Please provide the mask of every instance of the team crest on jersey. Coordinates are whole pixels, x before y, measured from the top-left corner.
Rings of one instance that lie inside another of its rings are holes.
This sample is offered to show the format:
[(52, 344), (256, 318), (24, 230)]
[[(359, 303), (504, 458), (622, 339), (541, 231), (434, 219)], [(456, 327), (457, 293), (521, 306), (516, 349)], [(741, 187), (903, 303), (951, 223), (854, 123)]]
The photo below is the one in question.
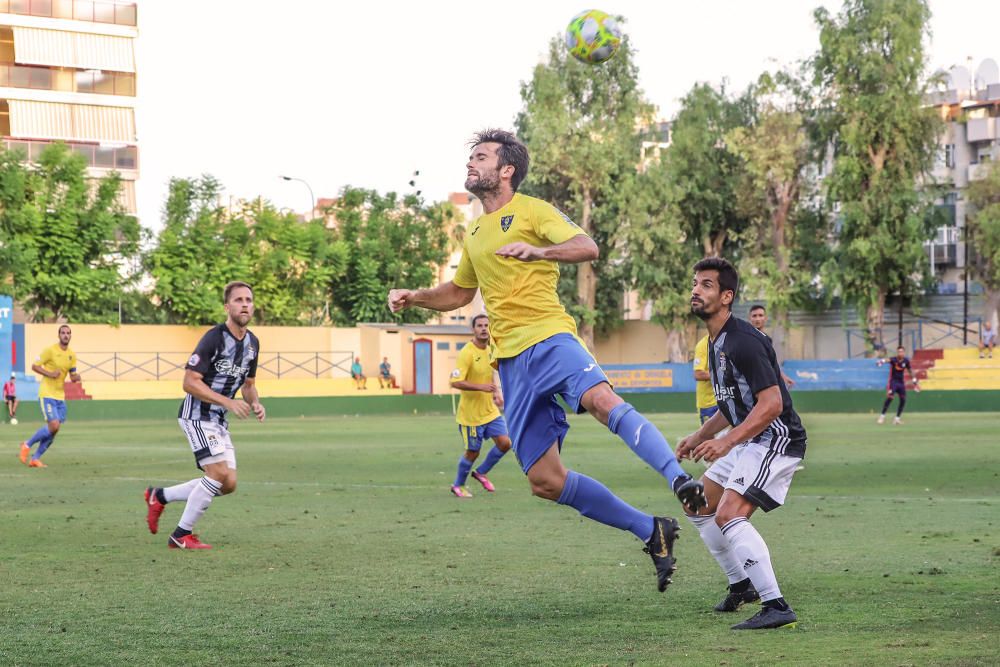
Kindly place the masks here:
[(718, 361), (719, 369), (725, 372), (726, 358), (726, 354), (723, 352), (719, 352), (718, 357)]
[(459, 369), (454, 369), (451, 374), (451, 377), (456, 379), (460, 377), (461, 373)]
[(192, 354), (188, 361), (188, 366), (197, 366), (200, 361), (200, 355), (196, 354)]
[(250, 361), (254, 358), (255, 352), (254, 348), (251, 346), (249, 344), (246, 348), (244, 355), (244, 361)]
[(514, 219), (514, 215), (510, 215), (508, 216), (502, 216), (500, 220), (501, 227), (503, 232), (508, 231), (512, 224)]

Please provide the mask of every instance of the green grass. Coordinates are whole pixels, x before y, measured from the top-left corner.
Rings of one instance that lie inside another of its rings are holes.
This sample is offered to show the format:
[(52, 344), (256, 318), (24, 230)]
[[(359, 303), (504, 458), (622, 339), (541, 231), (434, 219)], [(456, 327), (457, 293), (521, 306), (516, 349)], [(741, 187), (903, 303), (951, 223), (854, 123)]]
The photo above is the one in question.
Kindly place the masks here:
[[(783, 592), (801, 617), (798, 629), (736, 634), (728, 626), (752, 614), (719, 615), (710, 610), (724, 591), (725, 580), (690, 526), (679, 543), (680, 569), (666, 595), (657, 594), (652, 566), (632, 536), (585, 520), (571, 510), (532, 498), (512, 456), (491, 475), (499, 490), (463, 502), (446, 494), (460, 449), (451, 420), (444, 417), (329, 417), (234, 424), (241, 484), (237, 493), (214, 501), (197, 530), (216, 549), (195, 554), (166, 549), (165, 541), (183, 506), (169, 505), (158, 536), (146, 532), (141, 493), (147, 483), (169, 484), (197, 476), (186, 444), (173, 420), (67, 423), (41, 471), (18, 464), (15, 445), (38, 425), (5, 426), (7, 451), (0, 469), (0, 665), (495, 665), (755, 665), (976, 665), (994, 662), (1000, 623), (1000, 485), (996, 414), (912, 414), (904, 427), (876, 426), (871, 415), (804, 415), (811, 439), (805, 470), (797, 473), (785, 508), (753, 520), (768, 543)], [(679, 512), (661, 481), (612, 436), (587, 417), (576, 417), (563, 456), (569, 466), (600, 479), (626, 500), (654, 514)], [(655, 415), (672, 442), (696, 424), (691, 415)]]

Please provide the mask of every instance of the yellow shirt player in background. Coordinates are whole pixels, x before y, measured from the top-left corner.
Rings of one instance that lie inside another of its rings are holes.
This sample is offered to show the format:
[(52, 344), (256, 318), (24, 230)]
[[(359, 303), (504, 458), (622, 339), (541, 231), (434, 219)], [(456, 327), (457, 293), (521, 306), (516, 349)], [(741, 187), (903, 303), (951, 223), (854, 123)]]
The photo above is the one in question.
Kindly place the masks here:
[(492, 366), (489, 349), (490, 335), (489, 318), (485, 315), (477, 315), (472, 320), (473, 340), (460, 351), (456, 367), (451, 376), (451, 386), (461, 391), (456, 419), (460, 436), (465, 450), (464, 455), (459, 459), (457, 475), (450, 491), (458, 498), (471, 498), (472, 494), (464, 487), (472, 465), (477, 459), (484, 440), (490, 437), (495, 444), (488, 454), (485, 461), (471, 474), (489, 493), (496, 489), (486, 475), (512, 446), (505, 421), (499, 410), (503, 405), (503, 397)]
[(643, 416), (614, 392), (602, 369), (577, 336), (575, 323), (557, 299), (558, 263), (585, 263), (598, 258), (598, 245), (569, 218), (549, 203), (516, 192), (527, 174), (530, 160), (527, 147), (509, 131), (487, 130), (476, 134), (467, 166), (466, 189), (482, 201), (484, 214), (469, 225), (455, 278), (432, 289), (393, 289), (387, 297), (392, 313), (411, 306), (450, 311), (470, 303), (478, 288), (483, 296), (495, 344), (494, 359), (504, 388), (507, 420), (515, 453), (535, 495), (573, 508), (590, 519), (631, 533), (643, 542), (655, 565), (658, 590), (664, 591), (675, 568), (672, 549), (678, 527), (675, 518), (651, 516), (627, 504), (598, 481), (564, 467), (559, 452), (570, 426), (556, 396), (577, 412), (587, 411), (622, 439), (630, 449), (668, 481), (677, 497), (694, 512), (705, 503), (702, 483), (684, 472), (663, 435)]
[[(42, 427), (28, 440), (21, 443), (19, 458), (21, 462), (35, 468), (47, 467), (40, 459), (51, 445), (62, 424), (66, 419), (66, 409), (64, 385), (67, 374), (72, 382), (81, 382), (76, 366), (76, 354), (68, 347), (72, 336), (71, 328), (67, 325), (61, 325), (58, 330), (59, 342), (44, 349), (32, 367), (33, 371), (43, 376), (39, 391), (40, 404), (46, 424)], [(37, 443), (39, 447), (29, 461), (30, 449)]]
[(714, 390), (709, 371), (708, 350), (708, 335), (704, 335), (696, 344), (693, 365), (693, 371), (696, 384), (696, 404), (701, 424), (703, 424), (718, 411)]

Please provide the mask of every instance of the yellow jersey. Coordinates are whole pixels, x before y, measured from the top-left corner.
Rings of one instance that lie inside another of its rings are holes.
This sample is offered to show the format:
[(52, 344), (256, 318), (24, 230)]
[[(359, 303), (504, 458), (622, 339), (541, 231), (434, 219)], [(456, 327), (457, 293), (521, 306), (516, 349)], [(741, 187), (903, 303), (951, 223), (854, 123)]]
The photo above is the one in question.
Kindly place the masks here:
[(508, 358), (516, 356), (529, 347), (556, 334), (565, 333), (578, 337), (575, 322), (558, 300), (557, 289), (559, 270), (557, 261), (524, 261), (496, 256), (496, 250), (509, 243), (524, 242), (540, 248), (559, 244), (585, 232), (551, 204), (530, 196), (515, 194), (511, 201), (495, 212), (483, 215), (472, 222), (466, 233), (462, 255), (453, 283), (459, 287), (480, 289), (490, 321), (490, 331), (495, 347), (494, 358)]
[(56, 343), (43, 350), (35, 362), (47, 370), (55, 370), (60, 372), (57, 378), (42, 377), (39, 392), (39, 398), (50, 398), (60, 400), (65, 400), (64, 382), (67, 375), (72, 372), (76, 372), (77, 359), (74, 352), (68, 348), (64, 350)]
[[(464, 381), (480, 384), (492, 384), (494, 379), (494, 370), (491, 364), (489, 349), (479, 349), (473, 342), (465, 344), (459, 353), (456, 366), (451, 375), (451, 382)], [(494, 402), (492, 393), (480, 391), (462, 390), (456, 417), (457, 423), (464, 426), (477, 426), (489, 423), (501, 415)]]
[[(712, 382), (708, 380), (696, 380), (696, 405), (697, 409), (709, 408), (717, 405)], [(709, 371), (708, 347), (710, 338), (706, 335), (696, 343), (693, 366), (693, 370), (698, 371)]]

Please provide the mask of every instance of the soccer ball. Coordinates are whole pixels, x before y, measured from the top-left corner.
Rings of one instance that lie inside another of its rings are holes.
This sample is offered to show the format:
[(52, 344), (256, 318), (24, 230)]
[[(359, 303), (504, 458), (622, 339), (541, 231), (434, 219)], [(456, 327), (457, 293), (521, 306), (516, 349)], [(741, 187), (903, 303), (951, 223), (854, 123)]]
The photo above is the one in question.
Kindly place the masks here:
[(605, 62), (616, 53), (621, 43), (621, 31), (616, 20), (603, 11), (597, 10), (587, 10), (575, 16), (570, 22), (566, 30), (566, 44), (570, 53), (580, 61), (589, 64), (597, 64)]
[(15, 418), (11, 418), (10, 423), (12, 425), (16, 425), (18, 424), (18, 420)]

